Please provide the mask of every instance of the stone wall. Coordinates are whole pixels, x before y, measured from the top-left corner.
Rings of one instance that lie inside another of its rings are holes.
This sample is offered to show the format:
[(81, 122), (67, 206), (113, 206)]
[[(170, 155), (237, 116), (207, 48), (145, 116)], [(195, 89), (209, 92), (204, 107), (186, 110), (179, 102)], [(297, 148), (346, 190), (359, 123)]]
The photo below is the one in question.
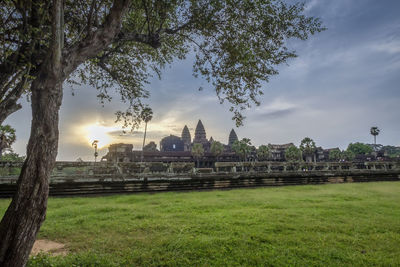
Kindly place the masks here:
[[(78, 195), (118, 193), (129, 192), (140, 192), (212, 189), (243, 187), (288, 185), (297, 184), (316, 184), (350, 182), (387, 181), (400, 181), (400, 162), (373, 162), (351, 163), (303, 163), (269, 162), (220, 162), (215, 164), (215, 168), (206, 168), (196, 169), (193, 162), (187, 163), (176, 162), (170, 163), (150, 162), (140, 163), (80, 162), (57, 162), (50, 179), (50, 195)], [(0, 197), (10, 197), (15, 191), (18, 174), (22, 168), (22, 163), (14, 163), (0, 162)]]

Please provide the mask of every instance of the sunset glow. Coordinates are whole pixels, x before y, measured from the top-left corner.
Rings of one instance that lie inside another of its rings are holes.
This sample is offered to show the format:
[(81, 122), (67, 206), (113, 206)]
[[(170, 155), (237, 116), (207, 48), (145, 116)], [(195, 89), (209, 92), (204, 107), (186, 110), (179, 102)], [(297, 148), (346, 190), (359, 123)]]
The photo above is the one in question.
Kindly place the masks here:
[(98, 140), (98, 148), (100, 149), (112, 143), (112, 137), (108, 134), (111, 132), (117, 130), (116, 128), (112, 127), (108, 127), (101, 125), (97, 123), (98, 124), (93, 124), (85, 126), (84, 128), (86, 133), (85, 135), (90, 146), (94, 140)]

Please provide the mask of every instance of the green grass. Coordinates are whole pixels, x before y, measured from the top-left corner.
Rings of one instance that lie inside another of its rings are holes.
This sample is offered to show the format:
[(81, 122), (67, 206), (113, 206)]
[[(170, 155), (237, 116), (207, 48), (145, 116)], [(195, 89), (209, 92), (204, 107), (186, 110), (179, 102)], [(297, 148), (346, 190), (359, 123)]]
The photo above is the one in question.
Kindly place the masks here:
[[(30, 266), (106, 266), (262, 266), (400, 266), (400, 182), (375, 183), (280, 187), (223, 191), (123, 195), (103, 197), (77, 198), (50, 198), (47, 217), (38, 237), (65, 243), (70, 253), (65, 257), (40, 256), (30, 260)], [(0, 200), (0, 215), (4, 212), (10, 200)]]

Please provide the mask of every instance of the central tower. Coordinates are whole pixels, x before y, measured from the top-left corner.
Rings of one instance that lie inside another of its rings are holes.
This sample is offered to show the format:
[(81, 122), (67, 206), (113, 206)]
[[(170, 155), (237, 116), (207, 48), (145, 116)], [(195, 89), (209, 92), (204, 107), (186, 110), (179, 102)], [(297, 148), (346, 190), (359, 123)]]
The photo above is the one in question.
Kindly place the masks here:
[(202, 120), (199, 120), (195, 130), (195, 135), (193, 141), (193, 143), (199, 143), (204, 144), (208, 142), (207, 138), (206, 137), (206, 132), (204, 127), (201, 121)]
[(234, 129), (232, 129), (229, 135), (228, 142), (228, 146), (232, 147), (232, 146), (236, 140), (237, 142), (238, 140), (238, 138), (236, 132), (235, 133)]

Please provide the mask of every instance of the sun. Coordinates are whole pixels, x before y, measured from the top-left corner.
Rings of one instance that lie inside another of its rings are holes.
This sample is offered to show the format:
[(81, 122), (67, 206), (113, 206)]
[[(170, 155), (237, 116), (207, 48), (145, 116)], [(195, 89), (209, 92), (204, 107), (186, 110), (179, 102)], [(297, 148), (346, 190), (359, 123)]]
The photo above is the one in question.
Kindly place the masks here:
[(98, 147), (99, 149), (103, 148), (108, 145), (112, 142), (112, 137), (108, 134), (115, 129), (111, 127), (107, 127), (97, 123), (95, 124), (91, 124), (84, 127), (85, 129), (87, 141), (88, 141), (89, 145), (92, 145), (93, 141), (96, 140), (98, 141)]

